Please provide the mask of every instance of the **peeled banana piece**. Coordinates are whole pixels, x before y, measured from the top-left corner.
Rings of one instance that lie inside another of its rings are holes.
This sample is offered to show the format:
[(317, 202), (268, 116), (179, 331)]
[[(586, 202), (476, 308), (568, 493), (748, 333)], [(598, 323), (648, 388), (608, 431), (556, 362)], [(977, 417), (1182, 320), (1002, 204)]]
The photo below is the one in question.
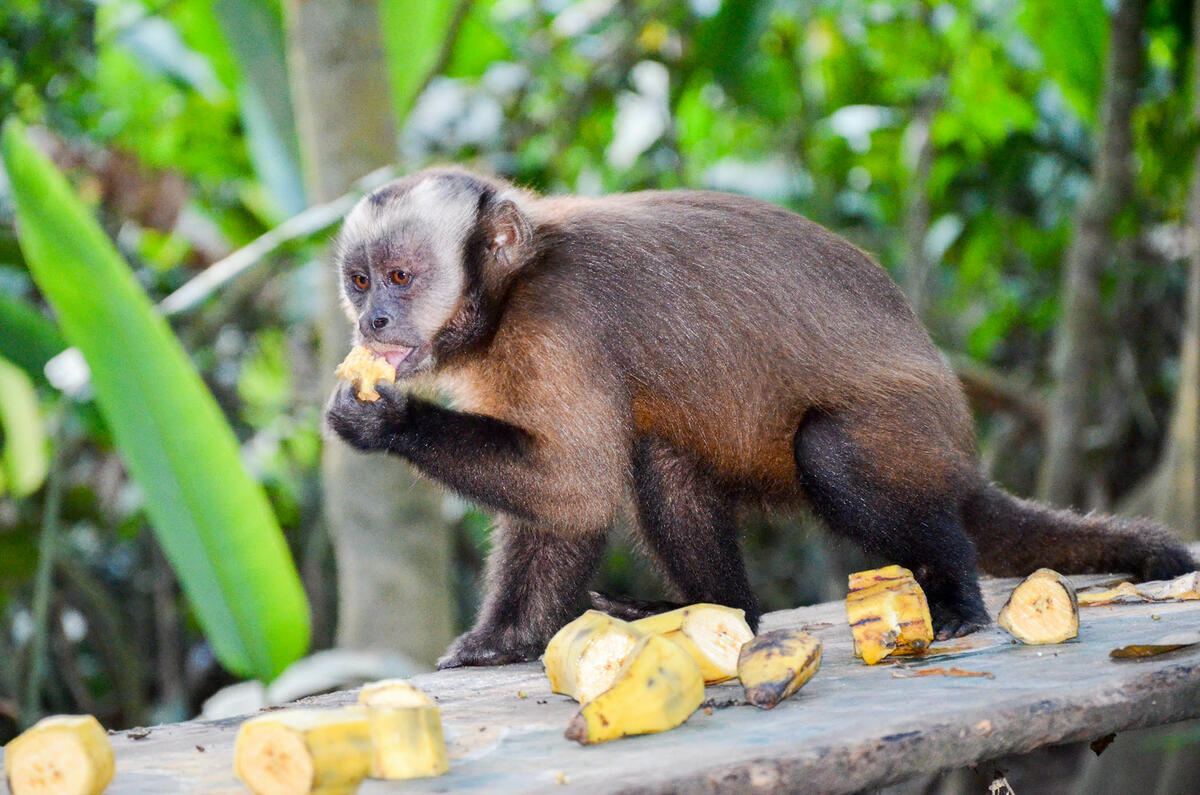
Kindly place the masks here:
[(622, 666), (637, 644), (647, 635), (629, 623), (595, 610), (589, 610), (565, 626), (551, 639), (543, 656), (543, 664), (553, 692), (570, 696), (581, 703), (587, 703), (608, 689), (614, 682)]
[(909, 570), (896, 564), (882, 568), (854, 573), (849, 576), (849, 592), (846, 598), (846, 610), (855, 645), (855, 654), (869, 664), (874, 664), (892, 654), (916, 654), (924, 652), (933, 640), (933, 625), (925, 595)]
[(737, 663), (737, 672), (748, 702), (763, 709), (769, 709), (801, 688), (820, 668), (822, 643), (813, 635), (794, 629), (781, 629), (758, 635), (742, 646)]
[(998, 615), (997, 623), (1023, 643), (1032, 645), (1060, 643), (1078, 635), (1078, 612), (1079, 604), (1075, 589), (1060, 573), (1043, 567), (1032, 574), (1016, 587)]
[(698, 664), (707, 685), (725, 681), (737, 675), (739, 650), (755, 635), (745, 620), (743, 610), (710, 603), (698, 603), (634, 621), (633, 626), (648, 634), (661, 635), (683, 647)]
[(100, 795), (114, 777), (114, 756), (107, 733), (92, 715), (60, 715), (45, 718), (5, 745), (5, 766), (9, 788), (13, 795)]
[(639, 640), (618, 672), (614, 683), (606, 691), (584, 704), (568, 726), (565, 736), (582, 744), (597, 743), (625, 736), (665, 731), (681, 724), (698, 708), (704, 698), (704, 681), (697, 664), (690, 654), (680, 646), (657, 634)]
[(366, 708), (374, 750), (369, 777), (396, 780), (443, 775), (449, 769), (439, 710), (431, 698), (402, 679), (390, 679), (367, 684), (360, 691), (358, 704)]
[(359, 345), (354, 347), (335, 371), (335, 375), (340, 379), (348, 381), (356, 387), (358, 400), (373, 402), (379, 400), (380, 396), (375, 387), (379, 382), (394, 383), (396, 377), (395, 368), (383, 358), (364, 346)]
[(372, 739), (367, 710), (355, 706), (338, 709), (294, 709), (272, 712), (248, 720), (240, 727), (235, 744), (234, 773), (255, 795), (341, 795), (355, 792), (372, 768)]

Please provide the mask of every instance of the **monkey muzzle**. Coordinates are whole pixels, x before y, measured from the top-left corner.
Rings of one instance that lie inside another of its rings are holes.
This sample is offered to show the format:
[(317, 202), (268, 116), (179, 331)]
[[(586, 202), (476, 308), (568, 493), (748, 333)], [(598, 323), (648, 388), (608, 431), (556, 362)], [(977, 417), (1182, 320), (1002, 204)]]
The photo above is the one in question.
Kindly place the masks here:
[(416, 346), (406, 346), (368, 341), (364, 342), (373, 352), (382, 357), (395, 369), (398, 378), (412, 374), (420, 368), (430, 356), (430, 347), (427, 343)]

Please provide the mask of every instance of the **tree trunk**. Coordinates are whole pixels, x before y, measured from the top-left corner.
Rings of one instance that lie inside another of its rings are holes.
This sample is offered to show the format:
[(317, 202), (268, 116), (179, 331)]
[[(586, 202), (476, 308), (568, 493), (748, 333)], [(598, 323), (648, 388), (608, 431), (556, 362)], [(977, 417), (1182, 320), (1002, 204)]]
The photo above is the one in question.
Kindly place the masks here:
[(1085, 436), (1089, 426), (1096, 421), (1095, 377), (1103, 360), (1104, 338), (1095, 331), (1101, 308), (1099, 278), (1110, 257), (1112, 224), (1133, 193), (1133, 138), (1131, 122), (1144, 60), (1143, 25), (1148, 0), (1120, 0), (1112, 22), (1093, 183), (1076, 216), (1074, 236), (1066, 258), (1061, 298), (1061, 313), (1053, 354), (1054, 389), (1050, 402), (1045, 455), (1038, 479), (1038, 499), (1062, 505), (1080, 504), (1084, 496), (1087, 468)]
[[(1153, 473), (1124, 506), (1129, 512), (1146, 513), (1177, 530), (1187, 540), (1200, 540), (1200, 152), (1195, 161), (1189, 199), (1187, 239), (1188, 271), (1185, 318), (1181, 343), (1178, 390), (1161, 458)], [(1193, 116), (1200, 121), (1200, 0), (1193, 5)]]
[(936, 94), (931, 93), (918, 99), (915, 112), (906, 134), (911, 147), (910, 158), (911, 179), (904, 222), (906, 259), (902, 272), (902, 287), (914, 311), (919, 318), (926, 319), (929, 301), (928, 288), (935, 264), (928, 253), (926, 238), (930, 226), (931, 212), (928, 190), (935, 153), (931, 135), (931, 124), (941, 101)]
[[(440, 493), (396, 458), (361, 455), (335, 439), (328, 438), (322, 456), (325, 516), (335, 552), (338, 576), (338, 647), (400, 651), (419, 663), (432, 663), (454, 636), (451, 567), (452, 536), (442, 512)], [(376, 3), (363, 0), (288, 0), (289, 56), (306, 184), (312, 202), (328, 201), (345, 192), (357, 178), (395, 159), (396, 133)], [(327, 267), (322, 285), (321, 366), (328, 379), (325, 392), (333, 386), (332, 371), (349, 346), (349, 325), (339, 305), (335, 274)]]

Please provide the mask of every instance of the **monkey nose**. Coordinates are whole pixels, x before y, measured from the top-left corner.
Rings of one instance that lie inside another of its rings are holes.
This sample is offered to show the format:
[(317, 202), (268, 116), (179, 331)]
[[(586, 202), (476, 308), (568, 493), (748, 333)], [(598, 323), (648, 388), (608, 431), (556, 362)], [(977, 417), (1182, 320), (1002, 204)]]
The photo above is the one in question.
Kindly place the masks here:
[(380, 330), (387, 326), (389, 322), (389, 318), (383, 314), (377, 314), (371, 318), (371, 327), (375, 330)]

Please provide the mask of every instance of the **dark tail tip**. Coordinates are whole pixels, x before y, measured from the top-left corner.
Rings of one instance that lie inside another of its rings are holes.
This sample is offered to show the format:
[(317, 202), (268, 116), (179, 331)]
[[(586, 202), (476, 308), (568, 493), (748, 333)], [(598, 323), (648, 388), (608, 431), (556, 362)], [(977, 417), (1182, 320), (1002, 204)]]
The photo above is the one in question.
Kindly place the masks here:
[(982, 569), (997, 576), (1024, 576), (1043, 566), (1067, 574), (1120, 572), (1131, 574), (1142, 579), (1168, 579), (1197, 569), (1197, 563), (1173, 531), (1149, 519), (1133, 519), (1095, 513), (1083, 514), (1051, 508), (1032, 501), (1014, 497), (993, 484), (983, 482), (964, 503), (962, 511), (964, 525), (976, 546)]

